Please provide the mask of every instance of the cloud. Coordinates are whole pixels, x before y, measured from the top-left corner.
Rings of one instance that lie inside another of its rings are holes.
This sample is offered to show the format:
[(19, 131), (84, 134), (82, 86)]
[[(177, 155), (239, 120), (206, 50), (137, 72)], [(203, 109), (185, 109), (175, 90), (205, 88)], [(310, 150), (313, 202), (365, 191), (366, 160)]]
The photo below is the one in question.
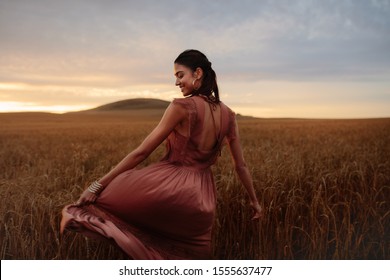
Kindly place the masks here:
[(114, 4), (107, 1), (42, 1), (4, 1), (0, 7), (0, 33), (2, 53), (0, 60), (5, 61), (6, 57), (27, 59), (36, 72), (53, 72), (50, 67), (58, 69), (74, 69), (75, 75), (87, 75), (91, 71), (125, 76), (130, 73), (137, 76), (134, 80), (128, 75), (128, 81), (140, 80), (144, 82), (145, 73), (151, 74), (150, 78), (159, 79), (166, 76), (161, 73), (170, 69), (172, 61), (181, 50), (194, 47), (204, 50), (219, 66), (221, 72), (244, 79), (268, 79), (289, 80), (351, 78), (388, 78), (390, 65), (390, 38), (388, 34), (390, 27), (390, 1), (295, 1), (293, 6), (290, 1), (178, 1), (118, 1)]
[[(27, 101), (52, 102), (77, 103), (84, 102), (103, 103), (124, 96), (161, 96), (169, 100), (175, 90), (173, 76), (173, 61), (182, 50), (194, 47), (205, 52), (212, 62), (228, 100), (239, 103), (241, 94), (253, 94), (254, 103), (269, 109), (277, 103), (297, 104), (301, 97), (321, 101), (330, 96), (337, 102), (337, 96), (314, 88), (319, 87), (330, 90), (337, 89), (339, 95), (360, 100), (377, 99), (390, 104), (390, 96), (383, 91), (390, 79), (390, 0), (320, 1), (300, 0), (292, 2), (287, 0), (193, 1), (178, 0), (164, 1), (151, 0), (139, 1), (71, 0), (67, 1), (45, 0), (2, 0), (0, 4), (0, 81), (3, 85), (26, 84), (29, 90), (0, 89), (0, 94), (14, 101)], [(262, 87), (273, 93), (275, 103), (267, 104), (268, 97), (260, 94)], [(289, 89), (302, 92), (286, 99)], [(325, 87), (327, 83), (335, 85), (330, 88)]]
[[(385, 35), (390, 31), (390, 13), (389, 6), (374, 7), (367, 2), (327, 1), (295, 1), (293, 6), (283, 1), (275, 1), (264, 8), (263, 12), (258, 17), (248, 18), (245, 22), (227, 29), (223, 37), (232, 39), (233, 52), (231, 56), (237, 58), (233, 65), (240, 69), (231, 70), (233, 76), (237, 71), (243, 78), (255, 79), (300, 80), (327, 80), (352, 79), (359, 80), (364, 79), (385, 80), (389, 78), (390, 60), (390, 37)], [(235, 50), (239, 50), (240, 54)]]

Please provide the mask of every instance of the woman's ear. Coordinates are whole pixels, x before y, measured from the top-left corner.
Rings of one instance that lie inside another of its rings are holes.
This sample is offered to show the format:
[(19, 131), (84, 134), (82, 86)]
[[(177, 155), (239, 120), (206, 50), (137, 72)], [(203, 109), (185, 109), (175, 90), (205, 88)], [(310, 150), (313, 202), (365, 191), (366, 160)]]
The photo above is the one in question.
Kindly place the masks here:
[(197, 79), (202, 79), (203, 77), (203, 72), (202, 68), (198, 67), (197, 67), (194, 73), (194, 77)]

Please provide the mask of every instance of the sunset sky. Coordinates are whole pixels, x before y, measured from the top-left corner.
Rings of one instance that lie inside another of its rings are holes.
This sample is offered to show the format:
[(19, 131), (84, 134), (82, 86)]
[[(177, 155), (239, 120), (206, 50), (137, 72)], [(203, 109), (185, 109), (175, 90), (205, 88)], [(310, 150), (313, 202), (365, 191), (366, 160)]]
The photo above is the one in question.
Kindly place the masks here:
[(221, 99), (238, 113), (260, 117), (346, 118), (390, 117), (390, 0), (305, 0), (207, 1), (167, 0), (0, 0), (0, 112), (19, 111), (38, 111), (63, 112), (91, 108), (107, 103), (125, 99), (142, 97), (169, 100), (182, 95), (174, 84), (173, 61), (181, 51), (191, 48), (199, 49), (209, 57), (217, 74), (221, 93)]

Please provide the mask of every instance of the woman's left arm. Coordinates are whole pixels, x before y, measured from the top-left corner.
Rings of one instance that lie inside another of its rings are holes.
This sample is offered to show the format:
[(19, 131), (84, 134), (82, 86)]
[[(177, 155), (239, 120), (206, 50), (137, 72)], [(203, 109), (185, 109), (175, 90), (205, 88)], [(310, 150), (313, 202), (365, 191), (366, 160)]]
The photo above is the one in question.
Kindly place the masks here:
[[(171, 103), (168, 107), (159, 123), (137, 148), (131, 152), (110, 171), (98, 181), (103, 187), (107, 186), (114, 178), (125, 171), (135, 167), (149, 156), (168, 136), (176, 126), (186, 118), (187, 114), (186, 109), (182, 106), (177, 104)], [(78, 204), (82, 204), (88, 202), (92, 202), (98, 197), (86, 189), (81, 196), (77, 203)]]

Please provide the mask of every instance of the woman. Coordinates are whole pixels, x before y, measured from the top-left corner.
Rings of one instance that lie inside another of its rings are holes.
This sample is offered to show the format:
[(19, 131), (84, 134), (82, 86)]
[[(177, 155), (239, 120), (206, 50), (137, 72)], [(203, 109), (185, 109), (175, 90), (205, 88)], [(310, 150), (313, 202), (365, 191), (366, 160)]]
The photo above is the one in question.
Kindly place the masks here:
[[(83, 192), (76, 204), (66, 206), (63, 210), (63, 218), (61, 224), (61, 233), (66, 229), (80, 232), (88, 236), (105, 238), (115, 242), (131, 259), (206, 259), (211, 257), (211, 233), (215, 211), (215, 185), (210, 167), (214, 164), (220, 152), (223, 141), (227, 140), (237, 173), (249, 195), (250, 203), (255, 213), (253, 219), (261, 218), (262, 211), (255, 194), (251, 177), (244, 160), (238, 136), (238, 130), (233, 112), (219, 100), (219, 95), (215, 72), (204, 54), (196, 50), (186, 50), (175, 59), (174, 68), (176, 83), (185, 98), (175, 99), (167, 108), (159, 124), (146, 138), (139, 147), (129, 154), (113, 169)], [(167, 144), (167, 155), (159, 162), (140, 169), (134, 169), (137, 165), (148, 157), (165, 139)]]

